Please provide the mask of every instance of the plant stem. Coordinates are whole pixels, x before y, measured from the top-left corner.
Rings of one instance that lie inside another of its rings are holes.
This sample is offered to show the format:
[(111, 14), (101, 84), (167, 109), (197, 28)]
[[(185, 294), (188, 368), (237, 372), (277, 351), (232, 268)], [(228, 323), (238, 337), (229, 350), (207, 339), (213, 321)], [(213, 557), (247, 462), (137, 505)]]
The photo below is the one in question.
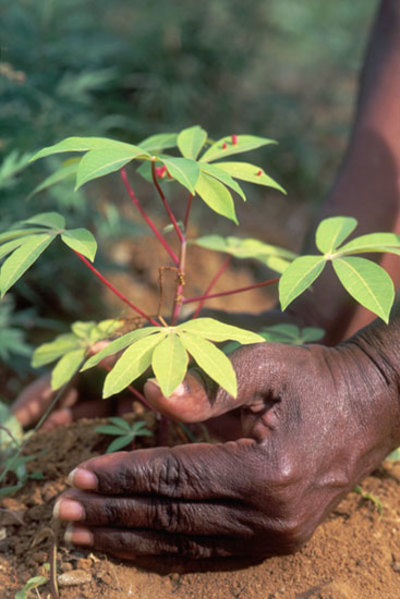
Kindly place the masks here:
[(230, 295), (247, 291), (255, 289), (261, 287), (270, 285), (275, 283), (279, 281), (279, 277), (274, 279), (273, 279), (262, 282), (245, 287), (208, 295), (204, 295), (190, 298), (186, 298), (182, 300), (182, 304), (186, 304), (195, 302), (200, 301), (205, 301), (209, 299)]
[(152, 176), (154, 184), (159, 194), (167, 213), (170, 220), (174, 228), (181, 243), (184, 241), (184, 236), (174, 216), (164, 193), (157, 179), (155, 163), (153, 160), (152, 165)]
[(74, 252), (89, 269), (101, 280), (103, 284), (132, 309), (138, 313), (149, 322), (155, 326), (161, 326), (158, 322), (135, 305), (131, 302), (112, 285), (85, 257), (78, 252), (74, 250)]
[(187, 233), (188, 224), (192, 203), (192, 199), (193, 201), (194, 195), (192, 194), (190, 194), (188, 200), (185, 214), (184, 221), (184, 228), (186, 235)]
[(140, 204), (139, 201), (129, 183), (126, 172), (125, 168), (120, 169), (120, 174), (126, 189), (133, 203), (140, 213), (143, 218), (155, 235), (163, 247), (167, 252), (170, 256), (175, 264), (178, 265), (179, 261), (178, 257), (169, 245), (164, 239), (154, 224), (151, 218), (147, 214)]
[(180, 257), (178, 271), (178, 278), (175, 297), (172, 314), (171, 325), (174, 326), (177, 324), (182, 305), (184, 301), (183, 294), (185, 283), (186, 254), (187, 245), (186, 238), (181, 242)]
[(232, 256), (229, 255), (223, 263), (211, 281), (206, 290), (204, 294), (205, 297), (200, 301), (192, 317), (192, 319), (197, 318), (202, 308), (207, 297), (209, 297), (210, 292), (220, 277), (226, 269), (231, 262)]

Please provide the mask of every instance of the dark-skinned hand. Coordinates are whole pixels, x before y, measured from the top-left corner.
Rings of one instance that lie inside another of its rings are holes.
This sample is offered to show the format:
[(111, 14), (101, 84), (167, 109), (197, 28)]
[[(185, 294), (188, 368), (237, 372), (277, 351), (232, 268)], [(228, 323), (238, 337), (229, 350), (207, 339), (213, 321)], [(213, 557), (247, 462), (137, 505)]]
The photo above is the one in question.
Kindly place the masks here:
[(130, 559), (148, 555), (167, 555), (201, 558), (220, 556), (267, 556), (292, 552), (301, 547), (321, 521), (350, 489), (374, 468), (400, 442), (400, 420), (398, 379), (385, 352), (376, 341), (376, 333), (367, 330), (345, 344), (332, 349), (319, 345), (294, 347), (277, 344), (260, 344), (241, 348), (231, 356), (238, 378), (239, 392), (236, 400), (220, 389), (207, 395), (198, 380), (192, 376), (167, 400), (153, 382), (146, 383), (146, 396), (161, 412), (188, 422), (203, 421), (241, 406), (242, 416), (242, 439), (216, 445), (198, 444), (116, 453), (87, 460), (71, 473), (70, 480), (74, 488), (63, 494), (56, 504), (55, 516), (74, 523), (65, 534), (69, 541)]

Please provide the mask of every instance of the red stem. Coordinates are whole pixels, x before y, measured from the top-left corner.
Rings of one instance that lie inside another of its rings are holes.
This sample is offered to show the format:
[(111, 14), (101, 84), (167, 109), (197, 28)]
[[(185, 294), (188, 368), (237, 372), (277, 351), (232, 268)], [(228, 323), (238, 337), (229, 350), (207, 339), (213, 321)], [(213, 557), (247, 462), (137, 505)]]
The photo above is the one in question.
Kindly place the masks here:
[(200, 301), (192, 317), (192, 319), (197, 318), (206, 300), (209, 296), (211, 290), (231, 262), (232, 257), (230, 254), (223, 263), (211, 281), (206, 290), (204, 294), (204, 298)]
[(190, 194), (187, 204), (186, 211), (184, 219), (184, 228), (186, 235), (187, 233), (187, 232), (189, 217), (192, 204), (192, 199), (193, 201), (194, 195), (192, 194)]
[(159, 194), (168, 215), (181, 243), (185, 242), (185, 238), (173, 214), (163, 191), (157, 179), (155, 163), (153, 160), (152, 165), (152, 176), (154, 184)]
[(151, 219), (147, 214), (140, 204), (139, 201), (130, 185), (127, 176), (126, 171), (123, 167), (120, 171), (120, 174), (129, 195), (133, 203), (140, 213), (143, 218), (155, 235), (161, 244), (170, 256), (175, 264), (175, 265), (179, 265), (179, 260), (177, 256), (172, 249), (164, 239), (156, 227)]
[(180, 259), (179, 264), (178, 281), (177, 283), (175, 297), (172, 314), (171, 325), (174, 326), (177, 324), (183, 301), (183, 292), (185, 284), (186, 255), (186, 251), (187, 245), (186, 240), (181, 242)]
[(142, 316), (148, 321), (155, 326), (161, 326), (159, 323), (136, 306), (131, 302), (112, 285), (85, 257), (78, 252), (74, 250), (74, 252), (89, 269), (101, 280), (104, 285), (108, 288), (118, 297), (132, 309)]
[(230, 295), (247, 291), (261, 287), (270, 285), (275, 283), (279, 281), (279, 277), (274, 279), (273, 279), (241, 288), (209, 295), (206, 295), (189, 298), (183, 299), (182, 303), (186, 304), (199, 301), (206, 300), (218, 297)]

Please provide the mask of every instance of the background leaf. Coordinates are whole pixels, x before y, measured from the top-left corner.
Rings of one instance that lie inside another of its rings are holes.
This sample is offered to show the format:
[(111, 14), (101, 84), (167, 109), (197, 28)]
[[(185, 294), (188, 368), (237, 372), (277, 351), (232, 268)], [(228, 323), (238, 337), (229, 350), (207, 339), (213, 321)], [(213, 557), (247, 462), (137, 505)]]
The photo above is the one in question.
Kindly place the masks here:
[(214, 344), (207, 340), (188, 332), (182, 332), (180, 336), (182, 342), (187, 351), (188, 351), (201, 369), (211, 378), (215, 381), (231, 395), (236, 398), (237, 392), (237, 386), (236, 375), (230, 361), (222, 351), (216, 348)]
[(184, 157), (195, 160), (207, 139), (207, 133), (204, 129), (197, 125), (185, 129), (180, 132), (178, 136), (177, 141), (178, 147)]
[(168, 398), (183, 380), (185, 376), (189, 359), (188, 355), (178, 335), (172, 332), (154, 349), (151, 365), (158, 383), (164, 396)]
[(68, 230), (61, 234), (61, 238), (64, 243), (72, 249), (78, 252), (93, 262), (97, 249), (97, 242), (91, 232), (83, 228)]
[(329, 253), (333, 253), (336, 248), (346, 239), (357, 226), (357, 220), (350, 217), (331, 217), (323, 220), (319, 225), (316, 232), (316, 244), (318, 249), (324, 254)]
[(297, 297), (312, 285), (312, 284), (321, 273), (325, 266), (326, 262), (323, 256), (302, 256), (295, 259), (287, 268), (283, 273), (279, 282), (279, 298), (282, 311)]
[(54, 235), (42, 234), (41, 235), (33, 236), (12, 253), (4, 262), (0, 272), (0, 282), (1, 298), (10, 289), (38, 258), (50, 244), (54, 240)]
[(229, 219), (238, 224), (233, 200), (231, 194), (225, 186), (216, 179), (201, 172), (197, 183), (195, 191), (210, 208), (217, 213)]
[(102, 137), (68, 137), (54, 145), (46, 147), (34, 154), (30, 161), (31, 162), (35, 161), (41, 158), (60, 153), (75, 152), (86, 152), (92, 150), (101, 150), (113, 147), (125, 148), (127, 150), (130, 148), (136, 150), (136, 146), (111, 139)]
[(362, 305), (380, 317), (387, 323), (389, 318), (390, 310), (393, 304), (395, 294), (393, 282), (390, 277), (384, 269), (373, 262), (364, 258), (356, 257), (346, 257), (332, 260), (333, 267), (342, 284), (351, 296)]
[(365, 252), (388, 252), (400, 255), (400, 236), (393, 233), (373, 233), (371, 234), (363, 235), (356, 238), (339, 248), (339, 251), (341, 255)]
[(79, 341), (74, 334), (68, 332), (67, 334), (59, 335), (56, 339), (49, 343), (45, 343), (41, 345), (34, 351), (32, 359), (32, 365), (34, 368), (38, 368), (44, 365), (52, 362), (61, 356), (69, 352), (79, 348)]
[[(236, 144), (232, 144), (232, 137), (228, 136), (224, 137), (213, 144), (203, 155), (200, 160), (202, 162), (210, 162), (216, 160), (235, 154), (249, 151), (270, 144), (276, 144), (277, 142), (270, 139), (249, 135), (238, 135)], [(224, 148), (224, 144), (226, 144), (226, 148)]]
[(164, 133), (162, 134), (156, 134), (149, 137), (141, 141), (138, 145), (143, 149), (149, 152), (159, 151), (177, 146), (177, 140), (178, 134), (174, 133)]
[(137, 157), (150, 156), (140, 148), (135, 146), (121, 147), (117, 146), (115, 147), (111, 146), (110, 148), (96, 150), (92, 150), (86, 153), (81, 160), (78, 167), (75, 190), (79, 189), (83, 185), (88, 182), (95, 179), (119, 170), (125, 165), (133, 160)]
[(232, 177), (255, 184), (267, 186), (278, 190), (286, 195), (286, 192), (283, 187), (279, 185), (276, 181), (269, 176), (259, 167), (249, 163), (241, 162), (219, 162), (217, 166), (220, 169), (224, 171)]
[(76, 159), (71, 159), (67, 161), (58, 169), (53, 173), (44, 179), (31, 193), (29, 197), (32, 197), (38, 193), (47, 189), (69, 178), (73, 178), (74, 175), (76, 175), (78, 169), (80, 158)]
[(63, 229), (65, 226), (65, 219), (62, 215), (55, 212), (49, 212), (45, 213), (38, 214), (27, 219), (21, 222), (24, 224), (36, 224), (53, 229)]
[(206, 318), (193, 319), (179, 325), (176, 329), (179, 333), (187, 331), (194, 335), (203, 337), (216, 342), (221, 342), (229, 340), (235, 340), (242, 344), (262, 343), (264, 340), (259, 334), (234, 326), (222, 323), (212, 318)]
[(323, 329), (315, 327), (308, 327), (300, 328), (293, 324), (289, 323), (281, 323), (267, 327), (264, 327), (260, 333), (267, 341), (272, 342), (283, 343), (293, 345), (301, 345), (306, 343), (319, 341), (324, 336), (325, 332)]

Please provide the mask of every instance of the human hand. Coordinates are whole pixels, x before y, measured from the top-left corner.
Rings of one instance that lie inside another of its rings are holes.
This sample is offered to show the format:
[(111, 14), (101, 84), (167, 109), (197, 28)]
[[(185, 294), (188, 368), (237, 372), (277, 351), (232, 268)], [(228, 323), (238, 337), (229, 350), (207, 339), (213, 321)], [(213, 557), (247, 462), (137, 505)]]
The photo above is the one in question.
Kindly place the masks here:
[(390, 376), (384, 376), (364, 341), (359, 339), (335, 348), (316, 346), (293, 347), (276, 344), (262, 344), (244, 347), (231, 355), (239, 386), (238, 400), (221, 390), (209, 390), (208, 398), (199, 381), (192, 376), (169, 398), (164, 398), (154, 383), (146, 383), (146, 395), (156, 408), (172, 417), (189, 422), (206, 420), (240, 406), (242, 413), (242, 438), (233, 442), (215, 444), (196, 444), (116, 453), (87, 460), (71, 473), (71, 481), (75, 488), (63, 494), (56, 504), (55, 516), (75, 524), (67, 530), (66, 538), (76, 544), (90, 546), (126, 559), (149, 555), (167, 555), (203, 558), (222, 556), (254, 556), (258, 558), (296, 551), (310, 537), (315, 528), (349, 490), (377, 465), (399, 442), (399, 420), (398, 387), (388, 383)]

